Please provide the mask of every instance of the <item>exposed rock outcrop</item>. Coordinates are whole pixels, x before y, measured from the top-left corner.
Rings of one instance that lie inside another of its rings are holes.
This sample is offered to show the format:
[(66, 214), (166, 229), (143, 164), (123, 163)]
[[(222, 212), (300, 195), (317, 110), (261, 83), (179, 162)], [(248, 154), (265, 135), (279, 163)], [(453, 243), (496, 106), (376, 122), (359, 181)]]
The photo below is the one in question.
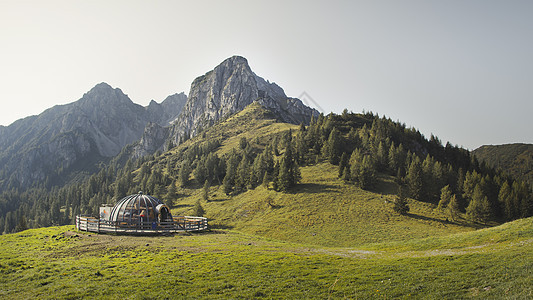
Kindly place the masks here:
[(149, 123), (146, 127), (144, 132), (139, 142), (134, 146), (133, 153), (133, 157), (140, 157), (152, 154), (159, 150), (164, 150), (168, 139), (170, 131), (170, 127), (163, 127), (156, 123)]
[(272, 111), (282, 121), (296, 124), (301, 123), (309, 123), (311, 116), (320, 114), (317, 111), (304, 105), (299, 99), (287, 97), (282, 88), (274, 83), (270, 83), (253, 73), (244, 57), (234, 56), (227, 59), (208, 73), (195, 79), (192, 84), (187, 102), (180, 115), (174, 124), (172, 135), (174, 142), (179, 143), (184, 137), (189, 135), (193, 136), (203, 128), (209, 126), (222, 119), (243, 109), (251, 103), (256, 101)]

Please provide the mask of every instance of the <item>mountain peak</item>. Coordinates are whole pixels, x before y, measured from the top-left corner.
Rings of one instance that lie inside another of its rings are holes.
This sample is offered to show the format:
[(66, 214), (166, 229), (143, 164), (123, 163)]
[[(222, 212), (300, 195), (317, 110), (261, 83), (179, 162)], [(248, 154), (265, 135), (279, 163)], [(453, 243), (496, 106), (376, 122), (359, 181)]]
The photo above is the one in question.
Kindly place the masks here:
[(256, 75), (249, 66), (246, 58), (239, 56), (232, 56), (221, 63), (212, 70), (194, 80), (191, 86), (189, 96), (184, 108), (175, 123), (174, 139), (178, 144), (182, 137), (189, 134), (195, 135), (200, 130), (232, 114), (242, 110), (247, 106), (255, 101), (272, 111), (281, 121), (297, 124), (302, 123), (309, 123), (312, 115), (318, 116), (318, 111), (306, 106), (298, 99), (287, 97), (282, 88), (275, 84), (271, 83)]
[(124, 104), (131, 104), (133, 103), (129, 97), (125, 94), (124, 94), (120, 88), (114, 88), (110, 85), (104, 82), (103, 82), (94, 86), (89, 92), (85, 93), (80, 101), (84, 104), (89, 103), (99, 105), (103, 105), (111, 103)]
[(97, 90), (104, 89), (113, 89), (109, 84), (105, 82), (100, 82), (102, 83), (99, 83), (92, 88), (95, 89), (99, 89)]
[(228, 58), (224, 60), (220, 65), (229, 63), (234, 64), (244, 64), (248, 65), (248, 63), (247, 59), (241, 56), (235, 55), (233, 56)]

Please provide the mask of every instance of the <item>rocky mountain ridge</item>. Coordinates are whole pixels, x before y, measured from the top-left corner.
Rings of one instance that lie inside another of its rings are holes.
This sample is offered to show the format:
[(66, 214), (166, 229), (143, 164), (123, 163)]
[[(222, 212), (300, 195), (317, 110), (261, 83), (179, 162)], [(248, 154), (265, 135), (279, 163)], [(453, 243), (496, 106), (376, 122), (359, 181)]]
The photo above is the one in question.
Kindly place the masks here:
[(118, 88), (113, 88), (106, 83), (99, 83), (77, 101), (64, 105), (57, 105), (36, 116), (27, 117), (1, 129), (0, 140), (0, 186), (26, 187), (35, 182), (42, 182), (49, 179), (53, 181), (71, 171), (91, 171), (100, 162), (105, 161), (119, 153), (123, 147), (139, 140), (148, 124), (153, 123), (168, 126), (172, 120), (176, 118), (186, 101), (186, 97), (183, 93), (170, 96), (160, 104), (153, 102), (146, 107), (136, 104)]
[(97, 165), (110, 159), (120, 153), (126, 145), (133, 145), (130, 156), (139, 157), (165, 149), (166, 145), (172, 144), (177, 145), (186, 138), (193, 136), (205, 128), (243, 109), (254, 101), (269, 109), (280, 121), (296, 124), (309, 122), (312, 116), (318, 116), (319, 112), (304, 105), (299, 99), (287, 97), (281, 87), (267, 81), (253, 73), (245, 57), (233, 56), (202, 76), (195, 79), (191, 85), (189, 97), (182, 93), (170, 95), (161, 104), (152, 100), (146, 107), (133, 103), (131, 99), (118, 88), (113, 88), (107, 83), (99, 83), (77, 101), (69, 104), (55, 106), (38, 115), (21, 119), (6, 127), (0, 127), (0, 188), (23, 188), (45, 182), (57, 184), (73, 173), (82, 172), (89, 174), (97, 169)]

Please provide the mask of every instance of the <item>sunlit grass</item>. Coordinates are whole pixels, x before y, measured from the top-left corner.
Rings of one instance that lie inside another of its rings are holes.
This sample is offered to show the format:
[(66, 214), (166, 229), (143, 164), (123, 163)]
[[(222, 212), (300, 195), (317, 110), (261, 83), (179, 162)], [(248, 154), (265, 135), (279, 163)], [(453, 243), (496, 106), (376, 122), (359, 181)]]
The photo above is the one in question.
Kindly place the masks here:
[[(366, 191), (341, 181), (336, 177), (337, 167), (326, 163), (301, 168), (302, 182), (288, 194), (281, 193), (261, 187), (233, 197), (225, 195), (220, 186), (211, 187), (209, 202), (202, 201), (211, 225), (223, 228), (231, 228), (243, 232), (281, 240), (317, 245), (350, 247), (364, 244), (391, 241), (405, 241), (410, 239), (445, 235), (474, 230), (470, 225), (446, 222), (446, 215), (426, 203), (410, 200), (411, 213), (407, 216), (402, 216), (392, 211), (392, 203), (395, 197), (392, 193), (395, 186), (391, 178), (382, 175), (380, 182), (375, 191)], [(190, 213), (195, 202), (201, 198), (201, 189), (191, 189), (181, 191), (186, 197), (181, 198), (173, 211), (176, 215)]]
[[(342, 298), (386, 298), (451, 299), (470, 297), (497, 298), (531, 298), (533, 273), (533, 219), (529, 218), (494, 228), (457, 234), (432, 240), (424, 239), (402, 242), (385, 243), (358, 248), (319, 247), (271, 240), (241, 233), (216, 231), (210, 233), (161, 237), (144, 237), (100, 235), (72, 232), (73, 226), (36, 229), (0, 237), (0, 297), (52, 299), (63, 298), (125, 298), (129, 299), (162, 298), (210, 299), (231, 298), (333, 299)], [(459, 247), (462, 240), (474, 241), (467, 247), (455, 248), (456, 252), (443, 252), (438, 249)], [(419, 245), (427, 245), (422, 252)], [(487, 244), (491, 247), (474, 247)]]

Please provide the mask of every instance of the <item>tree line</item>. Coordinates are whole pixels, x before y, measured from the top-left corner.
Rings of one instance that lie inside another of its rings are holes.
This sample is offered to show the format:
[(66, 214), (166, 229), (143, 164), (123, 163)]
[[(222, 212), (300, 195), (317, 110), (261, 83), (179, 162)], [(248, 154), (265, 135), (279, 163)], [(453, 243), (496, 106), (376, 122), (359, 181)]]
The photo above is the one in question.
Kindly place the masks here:
[(444, 146), (434, 135), (427, 140), (419, 131), (404, 124), (370, 113), (356, 114), (345, 111), (341, 114), (322, 115), (312, 119), (308, 126), (301, 125), (297, 130), (288, 130), (259, 138), (241, 137), (237, 146), (223, 156), (216, 153), (222, 144), (220, 140), (193, 139), (165, 153), (158, 153), (135, 160), (130, 159), (122, 163), (118, 160), (114, 160), (83, 182), (62, 187), (47, 188), (42, 186), (23, 191), (13, 189), (0, 194), (0, 232), (8, 233), (31, 227), (72, 224), (74, 216), (80, 214), (97, 214), (99, 206), (104, 203), (112, 204), (125, 196), (142, 191), (162, 199), (169, 205), (178, 198), (178, 188), (205, 188), (211, 186), (220, 186), (227, 195), (235, 195), (261, 186), (281, 192), (288, 192), (301, 180), (300, 167), (325, 162), (338, 166), (338, 177), (347, 184), (354, 184), (363, 189), (373, 189), (381, 175), (393, 176), (400, 187), (401, 200), (408, 196), (414, 199), (435, 204), (439, 209), (448, 210), (452, 219), (464, 211), (473, 221), (485, 222), (492, 220), (507, 221), (533, 215), (532, 193), (529, 185), (481, 164), (466, 150), (448, 143)]

